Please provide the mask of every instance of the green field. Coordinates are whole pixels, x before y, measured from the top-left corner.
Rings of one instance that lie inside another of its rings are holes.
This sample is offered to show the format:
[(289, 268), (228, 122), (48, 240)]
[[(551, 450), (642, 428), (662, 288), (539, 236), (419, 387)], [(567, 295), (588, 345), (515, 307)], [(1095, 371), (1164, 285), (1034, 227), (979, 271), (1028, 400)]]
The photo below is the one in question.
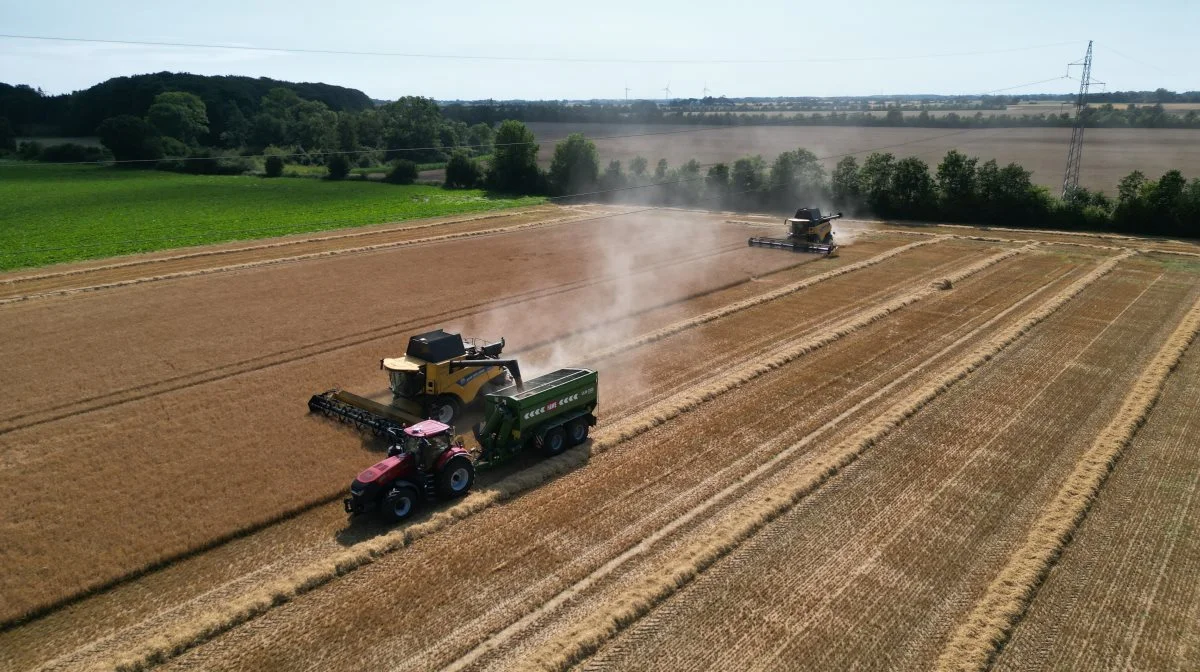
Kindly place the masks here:
[(195, 176), (153, 171), (135, 171), (89, 166), (54, 166), (42, 164), (0, 163), (0, 270), (4, 270), (225, 241), (256, 238), (537, 204), (542, 198), (492, 198), (477, 190), (448, 191), (436, 186), (403, 186), (356, 180), (337, 182), (315, 179), (269, 179), (245, 176)]

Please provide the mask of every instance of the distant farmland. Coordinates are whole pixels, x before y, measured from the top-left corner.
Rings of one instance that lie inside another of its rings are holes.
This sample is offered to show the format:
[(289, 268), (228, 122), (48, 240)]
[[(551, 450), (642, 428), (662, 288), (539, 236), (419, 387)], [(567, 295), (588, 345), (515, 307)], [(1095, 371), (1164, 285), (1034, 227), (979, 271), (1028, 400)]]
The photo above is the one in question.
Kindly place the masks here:
[[(952, 129), (922, 128), (806, 127), (789, 126), (716, 128), (702, 131), (697, 126), (534, 122), (528, 124), (541, 142), (539, 158), (547, 166), (553, 155), (554, 143), (574, 132), (582, 132), (592, 138), (655, 132), (663, 135), (596, 141), (603, 163), (615, 158), (625, 163), (639, 153), (653, 164), (662, 157), (674, 166), (693, 158), (705, 164), (723, 161), (730, 162), (742, 156), (761, 154), (769, 161), (778, 153), (804, 147), (823, 157), (855, 152), (860, 161), (873, 149), (885, 147), (898, 156), (916, 156), (935, 166), (950, 148), (1005, 164), (1015, 161), (1033, 172), (1034, 181), (1054, 189), (1060, 187), (1071, 130), (1064, 128), (1012, 128), (957, 131)], [(1200, 177), (1200, 130), (1118, 129), (1087, 129), (1080, 184), (1115, 195), (1117, 182), (1134, 169), (1156, 178), (1170, 169), (1179, 169), (1188, 177)], [(826, 160), (827, 168), (832, 168), (839, 158)], [(694, 132), (674, 134), (664, 133), (684, 130)]]

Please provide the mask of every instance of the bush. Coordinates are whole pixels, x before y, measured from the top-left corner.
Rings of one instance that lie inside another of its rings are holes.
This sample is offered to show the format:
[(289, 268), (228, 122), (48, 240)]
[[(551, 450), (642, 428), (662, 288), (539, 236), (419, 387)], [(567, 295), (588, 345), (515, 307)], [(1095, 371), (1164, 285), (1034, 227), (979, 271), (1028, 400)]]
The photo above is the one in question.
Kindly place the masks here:
[(350, 171), (350, 165), (347, 157), (343, 154), (334, 154), (329, 157), (327, 161), (328, 177), (332, 180), (344, 180)]
[(22, 141), (17, 151), (19, 158), (26, 160), (37, 160), (41, 155), (44, 149), (43, 145), (36, 141)]
[(160, 160), (154, 165), (157, 170), (190, 174), (217, 175), (239, 175), (256, 170), (256, 165), (252, 158), (231, 154), (215, 153), (207, 148), (192, 153), (185, 157)]
[[(163, 140), (158, 136), (157, 131), (142, 119), (129, 115), (119, 115), (105, 120), (96, 128), (102, 144), (110, 150), (117, 160), (144, 161), (159, 159), (164, 156)], [(148, 164), (141, 164), (148, 168)]]
[(45, 147), (36, 158), (41, 161), (52, 162), (98, 162), (111, 158), (110, 154), (101, 147), (87, 146), (75, 143), (64, 143)]
[(279, 156), (272, 155), (267, 157), (265, 163), (265, 176), (272, 178), (279, 177), (283, 174), (284, 166), (284, 160)]
[(385, 181), (394, 184), (411, 184), (418, 178), (418, 170), (417, 166), (413, 161), (405, 159), (400, 159), (394, 162), (391, 169), (386, 176)]
[(0, 153), (16, 150), (17, 146), (15, 138), (15, 132), (8, 118), (6, 117), (0, 117)]
[(448, 188), (461, 188), (466, 189), (475, 187), (482, 179), (482, 172), (477, 161), (469, 156), (464, 150), (456, 150), (449, 159), (445, 168), (446, 174), (444, 186)]

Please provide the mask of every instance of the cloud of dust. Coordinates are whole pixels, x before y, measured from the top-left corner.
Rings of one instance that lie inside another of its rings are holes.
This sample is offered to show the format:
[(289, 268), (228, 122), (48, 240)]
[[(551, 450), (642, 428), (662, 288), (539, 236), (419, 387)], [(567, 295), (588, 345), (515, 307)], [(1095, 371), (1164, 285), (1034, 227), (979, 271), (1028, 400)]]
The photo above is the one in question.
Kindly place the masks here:
[[(719, 267), (727, 261), (719, 252), (730, 245), (719, 236), (724, 228), (721, 219), (696, 213), (660, 210), (581, 222), (570, 226), (573, 234), (572, 254), (563, 254), (561, 263), (575, 267), (570, 282), (579, 284), (578, 289), (527, 302), (513, 308), (476, 316), (473, 328), (485, 335), (524, 333), (526, 342), (510, 340), (508, 348), (513, 352), (520, 351), (522, 373), (527, 379), (559, 368), (590, 365), (589, 358), (598, 351), (646, 332), (649, 308), (664, 305), (714, 285)], [(643, 381), (635, 374), (641, 368), (635, 365), (622, 368), (622, 395), (636, 393)]]

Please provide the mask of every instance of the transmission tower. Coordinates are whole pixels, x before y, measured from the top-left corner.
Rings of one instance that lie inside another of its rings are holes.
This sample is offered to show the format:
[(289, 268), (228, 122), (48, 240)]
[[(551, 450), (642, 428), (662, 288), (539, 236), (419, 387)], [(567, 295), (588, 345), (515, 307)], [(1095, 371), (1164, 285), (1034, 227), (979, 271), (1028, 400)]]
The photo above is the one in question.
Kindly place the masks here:
[[(1065, 198), (1078, 188), (1084, 133), (1084, 122), (1083, 111), (1086, 106), (1086, 100), (1091, 82), (1092, 48), (1092, 42), (1090, 40), (1085, 57), (1081, 64), (1082, 70), (1080, 81), (1080, 88), (1075, 107), (1075, 121), (1073, 127), (1063, 184), (1062, 197)], [(1070, 65), (1080, 65), (1080, 63), (1074, 63)]]

